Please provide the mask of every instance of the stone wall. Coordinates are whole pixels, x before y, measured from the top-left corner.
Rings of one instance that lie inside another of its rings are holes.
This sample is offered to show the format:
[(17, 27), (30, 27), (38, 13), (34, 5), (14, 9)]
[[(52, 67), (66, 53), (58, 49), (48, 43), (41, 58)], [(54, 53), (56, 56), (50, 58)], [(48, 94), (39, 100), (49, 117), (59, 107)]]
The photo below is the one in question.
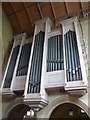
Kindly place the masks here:
[[(0, 87), (1, 85), (4, 72), (8, 59), (9, 55), (9, 51), (11, 47), (12, 43), (13, 33), (10, 23), (6, 15), (2, 9), (1, 4), (0, 2)], [(3, 109), (6, 109), (7, 105), (4, 101), (3, 103), (0, 95), (0, 109), (3, 108), (0, 112), (0, 114), (4, 112), (5, 110)], [(2, 116), (1, 114), (0, 117)], [(8, 102), (9, 104), (9, 101)]]

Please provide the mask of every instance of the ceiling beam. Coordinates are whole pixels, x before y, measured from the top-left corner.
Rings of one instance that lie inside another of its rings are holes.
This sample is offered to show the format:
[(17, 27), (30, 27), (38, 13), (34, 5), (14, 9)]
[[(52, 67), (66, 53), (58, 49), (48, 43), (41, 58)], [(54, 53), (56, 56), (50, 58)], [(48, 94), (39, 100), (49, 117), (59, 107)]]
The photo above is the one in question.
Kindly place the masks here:
[(68, 18), (69, 16), (69, 11), (67, 3), (66, 4), (65, 0), (64, 1), (65, 8), (66, 12)]
[(53, 4), (51, 0), (50, 0), (50, 4), (52, 11), (54, 18), (55, 20), (56, 18), (56, 16)]
[(84, 16), (85, 13), (83, 11), (83, 6), (81, 0), (80, 0), (79, 4), (80, 4), (81, 13), (83, 16), (84, 18), (85, 14)]
[(17, 14), (17, 11), (16, 11), (14, 6), (13, 5), (11, 1), (10, 3), (12, 7), (15, 12), (17, 18), (22, 31), (23, 31), (23, 28), (19, 18)]
[(32, 28), (33, 28), (34, 25), (30, 15), (26, 6), (24, 2), (23, 3), (25, 8), (29, 18), (29, 20), (31, 24)]
[(43, 16), (41, 8), (39, 4), (39, 2), (36, 2), (37, 7), (41, 17), (42, 20), (43, 18)]

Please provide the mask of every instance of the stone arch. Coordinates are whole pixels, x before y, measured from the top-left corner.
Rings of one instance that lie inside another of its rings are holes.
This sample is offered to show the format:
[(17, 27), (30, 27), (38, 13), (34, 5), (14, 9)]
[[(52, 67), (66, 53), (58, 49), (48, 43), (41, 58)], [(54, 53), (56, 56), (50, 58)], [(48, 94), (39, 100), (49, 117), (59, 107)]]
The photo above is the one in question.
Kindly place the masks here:
[[(12, 104), (11, 102), (7, 108), (5, 113), (6, 113), (3, 118), (6, 118), (8, 120), (9, 118), (10, 116), (11, 118), (12, 113), (14, 118), (13, 110), (15, 114), (16, 111), (17, 113), (15, 117), (17, 116), (17, 114), (21, 117), (26, 114), (26, 112), (30, 110), (31, 109), (33, 108), (31, 108), (26, 104), (25, 103), (23, 100), (23, 98), (16, 98), (13, 102), (12, 100)], [(36, 114), (35, 112), (35, 116), (36, 118)], [(17, 110), (18, 110), (19, 111), (17, 111)]]
[[(51, 119), (54, 118), (78, 118), (76, 117), (81, 118), (87, 118), (85, 119), (89, 118), (89, 117), (83, 109), (76, 105), (68, 102), (64, 103), (56, 107), (52, 112), (49, 119), (53, 120)], [(83, 110), (83, 114), (82, 112)]]
[(90, 111), (89, 113), (90, 109), (87, 105), (77, 98), (69, 95), (61, 95), (61, 96), (55, 99), (50, 103), (49, 102), (49, 106), (48, 104), (44, 109), (39, 112), (38, 111), (37, 117), (42, 118), (48, 118), (49, 119), (54, 109), (60, 105), (64, 104), (65, 103), (70, 103), (75, 105), (83, 109), (88, 116), (90, 117), (90, 113), (89, 115)]

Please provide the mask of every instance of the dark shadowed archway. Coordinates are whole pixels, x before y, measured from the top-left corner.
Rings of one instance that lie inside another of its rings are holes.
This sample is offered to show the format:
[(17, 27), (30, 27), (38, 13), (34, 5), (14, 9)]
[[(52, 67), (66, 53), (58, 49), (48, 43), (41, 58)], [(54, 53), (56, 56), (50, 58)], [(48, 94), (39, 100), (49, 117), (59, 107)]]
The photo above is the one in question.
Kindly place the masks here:
[[(26, 120), (25, 115), (26, 117), (27, 113), (32, 109), (30, 107), (25, 104), (19, 104), (15, 106), (10, 110), (10, 111), (7, 117), (7, 120), (13, 120), (11, 119), (18, 120)], [(32, 116), (29, 115), (29, 118), (30, 120), (35, 118), (36, 115), (35, 114)]]
[(88, 113), (84, 113), (86, 112), (78, 106), (74, 104), (70, 103), (66, 102), (68, 103), (64, 103), (58, 106), (53, 110), (51, 114), (50, 119), (55, 118), (89, 118), (87, 114)]

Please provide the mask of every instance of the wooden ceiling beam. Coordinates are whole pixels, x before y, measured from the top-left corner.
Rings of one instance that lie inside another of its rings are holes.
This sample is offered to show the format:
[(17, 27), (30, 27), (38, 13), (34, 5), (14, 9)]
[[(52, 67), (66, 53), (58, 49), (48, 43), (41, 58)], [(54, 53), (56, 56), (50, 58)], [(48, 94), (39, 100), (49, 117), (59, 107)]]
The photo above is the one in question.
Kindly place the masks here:
[(81, 0), (80, 0), (79, 4), (80, 4), (81, 13), (83, 16), (84, 18), (83, 6)]
[(53, 4), (51, 0), (50, 0), (50, 4), (52, 11), (54, 18), (55, 20), (57, 18), (55, 12)]
[(17, 12), (14, 7), (11, 1), (10, 3), (13, 9), (14, 10), (18, 20), (20, 26), (22, 31), (23, 31), (23, 28), (19, 18), (17, 14)]
[(33, 29), (34, 24), (33, 26), (33, 22), (30, 15), (26, 6), (24, 2), (23, 3), (25, 8), (29, 18), (29, 20), (31, 24), (31, 25)]
[(65, 8), (65, 10), (68, 17), (69, 13), (68, 6), (66, 2), (64, 2)]
[(39, 2), (36, 2), (37, 7), (41, 17), (42, 20), (43, 18), (43, 14), (41, 8), (39, 4)]

